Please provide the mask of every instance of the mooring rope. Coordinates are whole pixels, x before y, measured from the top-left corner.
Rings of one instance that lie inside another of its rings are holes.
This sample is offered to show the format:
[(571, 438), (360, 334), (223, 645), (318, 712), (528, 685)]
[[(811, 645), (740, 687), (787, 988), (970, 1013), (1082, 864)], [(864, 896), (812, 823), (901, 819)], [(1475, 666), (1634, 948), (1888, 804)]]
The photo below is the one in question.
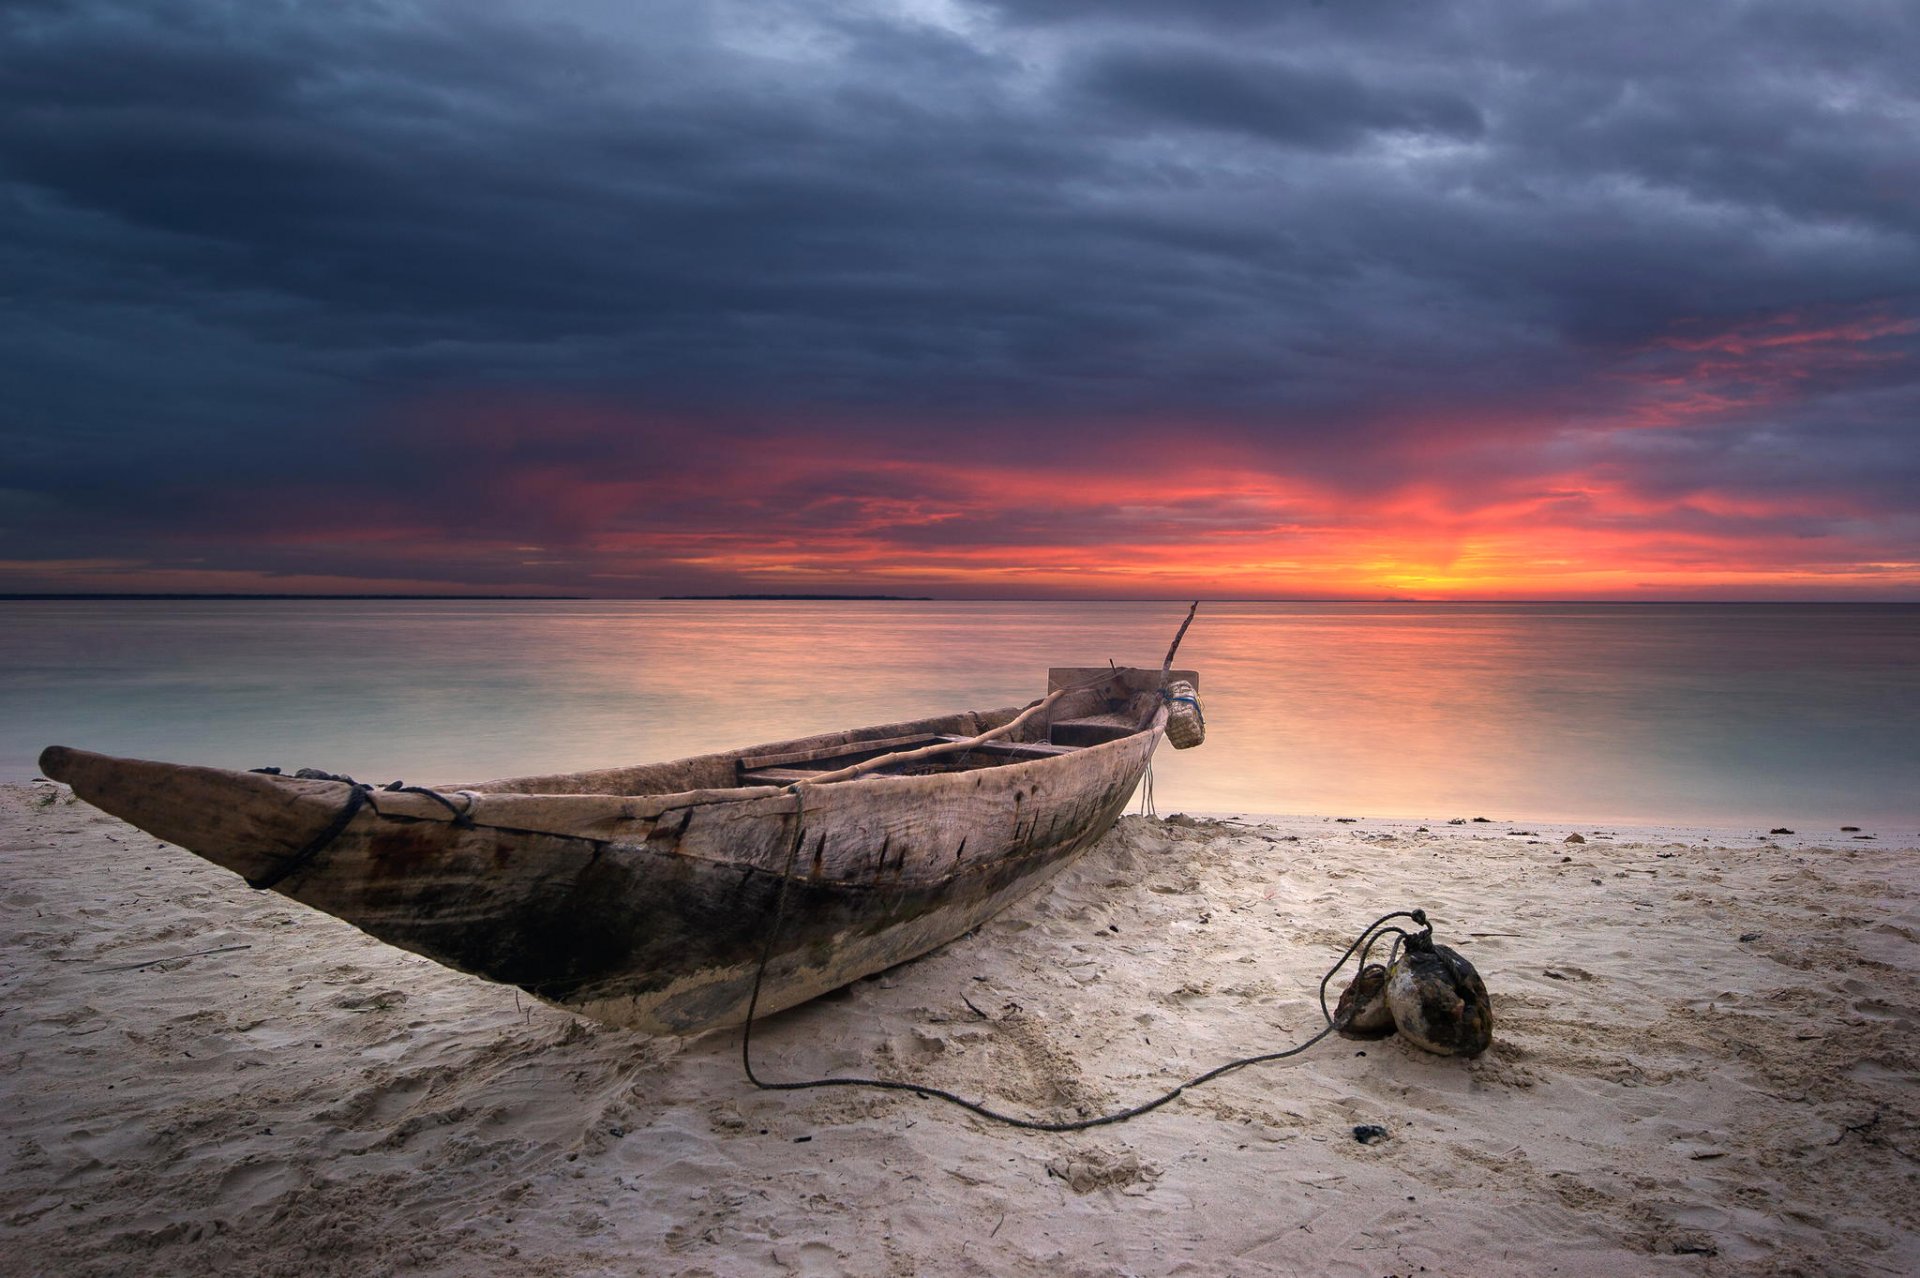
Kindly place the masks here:
[(1096, 1117), (1070, 1120), (1044, 1120), (1001, 1112), (942, 1088), (903, 1080), (845, 1076), (786, 1081), (768, 1081), (756, 1075), (751, 1058), (751, 1041), (761, 991), (784, 918), (792, 874), (804, 836), (805, 793), (800, 783), (788, 787), (795, 797), (793, 828), (773, 914), (756, 971), (741, 1036), (741, 1062), (748, 1081), (757, 1088), (776, 1092), (841, 1087), (857, 1087), (910, 1093), (931, 1100), (944, 1101), (986, 1119), (1020, 1129), (1053, 1132), (1079, 1131), (1123, 1122), (1161, 1108), (1187, 1091), (1235, 1070), (1297, 1056), (1319, 1043), (1338, 1028), (1326, 1005), (1326, 988), (1357, 951), (1370, 950), (1372, 942), (1385, 932), (1407, 933), (1398, 928), (1384, 928), (1393, 919), (1405, 917), (1425, 928), (1428, 919), (1422, 909), (1390, 911), (1364, 929), (1319, 983), (1320, 1005), (1327, 1024), (1310, 1038), (1289, 1048), (1239, 1058), (1205, 1071), (1138, 1105)]

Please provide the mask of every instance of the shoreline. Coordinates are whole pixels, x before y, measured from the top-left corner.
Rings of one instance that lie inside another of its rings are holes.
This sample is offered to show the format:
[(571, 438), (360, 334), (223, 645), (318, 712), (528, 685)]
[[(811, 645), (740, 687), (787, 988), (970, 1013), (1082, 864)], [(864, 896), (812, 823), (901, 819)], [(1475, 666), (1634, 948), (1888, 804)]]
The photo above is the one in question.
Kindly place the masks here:
[[(1297, 1059), (1232, 1072), (1135, 1121), (1070, 1136), (1015, 1132), (909, 1096), (851, 1090), (758, 1093), (741, 1076), (735, 1035), (667, 1041), (598, 1026), (386, 946), (105, 817), (46, 783), (0, 786), (1, 915), (10, 961), (0, 981), (0, 1050), (8, 1058), (0, 1223), (26, 1268), (67, 1273), (411, 1273), (926, 1274), (1609, 1273), (1900, 1273), (1920, 1268), (1920, 1046), (1920, 838), (1808, 831), (1762, 839), (1750, 830), (1281, 817), (1130, 817), (1048, 890), (939, 951), (761, 1023), (755, 1067), (773, 1079), (861, 1071), (943, 1086), (1017, 1112), (1067, 1114), (1131, 1105), (1212, 1064), (1299, 1041), (1321, 1025), (1313, 988), (1356, 929), (1385, 910), (1420, 904), (1482, 974), (1495, 1000), (1494, 1048), (1472, 1062), (1429, 1056), (1403, 1042), (1327, 1041)], [(1357, 1144), (1359, 1124), (1384, 1125), (1387, 1141)]]
[(1328, 827), (1402, 838), (1424, 833), (1468, 841), (1518, 839), (1522, 842), (1563, 842), (1572, 834), (1600, 843), (1698, 847), (1765, 848), (1800, 851), (1870, 845), (1898, 848), (1920, 848), (1920, 816), (1910, 821), (1850, 826), (1770, 826), (1678, 821), (1646, 822), (1543, 818), (1482, 818), (1348, 817), (1307, 814), (1222, 812), (1181, 813), (1177, 815), (1229, 825), (1256, 826), (1303, 836), (1328, 834)]
[[(1746, 825), (1712, 821), (1626, 819), (1615, 821), (1578, 817), (1343, 816), (1312, 813), (1185, 809), (1167, 814), (1230, 825), (1257, 826), (1303, 836), (1324, 834), (1332, 827), (1402, 836), (1428, 832), (1456, 838), (1498, 838), (1519, 836), (1545, 841), (1562, 840), (1574, 833), (1600, 841), (1695, 846), (1770, 846), (1793, 850), (1873, 844), (1889, 847), (1920, 848), (1920, 813), (1856, 826), (1800, 822), (1790, 828), (1759, 822)], [(50, 787), (65, 791), (65, 787), (39, 773), (36, 767), (10, 770), (0, 765), (0, 791), (15, 788), (31, 792)], [(1125, 815), (1140, 815), (1137, 795)]]

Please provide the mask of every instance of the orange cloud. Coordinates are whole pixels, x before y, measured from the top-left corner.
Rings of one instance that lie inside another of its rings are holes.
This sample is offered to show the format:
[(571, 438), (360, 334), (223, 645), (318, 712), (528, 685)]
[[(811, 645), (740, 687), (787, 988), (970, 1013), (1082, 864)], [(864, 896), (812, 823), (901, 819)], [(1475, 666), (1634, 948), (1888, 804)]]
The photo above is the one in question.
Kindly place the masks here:
[[(1869, 589), (1920, 583), (1911, 564), (1856, 561), (1851, 548), (1769, 530), (1772, 521), (1843, 516), (1847, 510), (1829, 500), (1797, 495), (1778, 499), (1708, 491), (1665, 502), (1580, 475), (1554, 476), (1523, 491), (1494, 491), (1471, 503), (1449, 487), (1413, 485), (1358, 501), (1307, 484), (1201, 468), (1075, 476), (1072, 483), (999, 465), (893, 464), (883, 470), (909, 496), (844, 501), (823, 524), (816, 505), (781, 510), (761, 493), (750, 498), (759, 516), (749, 524), (607, 529), (585, 548), (605, 579), (643, 580), (668, 565), (724, 578), (755, 590), (852, 589), (851, 583), (901, 584), (944, 593), (1355, 595), (1535, 597)], [(803, 489), (828, 483), (826, 468), (808, 469), (789, 456), (783, 483)]]

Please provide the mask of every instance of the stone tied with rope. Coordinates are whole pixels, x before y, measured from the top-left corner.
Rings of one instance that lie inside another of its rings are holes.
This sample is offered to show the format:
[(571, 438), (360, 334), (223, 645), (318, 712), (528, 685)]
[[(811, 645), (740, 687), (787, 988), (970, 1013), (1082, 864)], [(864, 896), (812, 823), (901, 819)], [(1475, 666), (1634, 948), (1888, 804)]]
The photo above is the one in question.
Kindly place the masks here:
[[(1433, 929), (1421, 910), (1408, 915), (1423, 929), (1415, 933), (1396, 928), (1379, 929), (1360, 952), (1361, 970), (1341, 995), (1331, 1021), (1336, 1031), (1346, 1038), (1365, 1041), (1387, 1037), (1396, 1031), (1419, 1048), (1441, 1055), (1476, 1056), (1492, 1043), (1492, 1011), (1488, 991), (1473, 965), (1453, 948), (1433, 942)], [(1386, 965), (1367, 962), (1373, 943), (1389, 933), (1395, 936)]]
[(1434, 943), (1430, 929), (1409, 936), (1398, 961), (1390, 966), (1386, 984), (1386, 1001), (1400, 1034), (1420, 1048), (1442, 1055), (1476, 1056), (1491, 1044), (1492, 1014), (1488, 991), (1473, 965), (1452, 948)]
[(1376, 1040), (1393, 1035), (1396, 1027), (1385, 995), (1389, 973), (1385, 965), (1364, 963), (1359, 972), (1339, 998), (1334, 1014), (1335, 1028), (1342, 1037), (1362, 1041)]

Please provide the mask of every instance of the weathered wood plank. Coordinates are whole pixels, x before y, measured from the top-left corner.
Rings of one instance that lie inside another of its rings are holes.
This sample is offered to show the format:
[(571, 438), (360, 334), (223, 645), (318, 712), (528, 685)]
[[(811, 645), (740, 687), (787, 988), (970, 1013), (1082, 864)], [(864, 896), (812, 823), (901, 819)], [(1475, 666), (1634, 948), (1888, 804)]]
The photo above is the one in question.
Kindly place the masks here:
[[(1037, 742), (989, 741), (975, 744), (972, 748), (976, 752), (1022, 758), (1041, 758), (1070, 752), (1077, 747), (1060, 746)], [(954, 735), (942, 738), (949, 741), (959, 742), (967, 739)]]
[(828, 745), (816, 745), (806, 749), (778, 751), (764, 754), (742, 755), (737, 762), (741, 771), (783, 767), (829, 759), (841, 759), (857, 753), (893, 751), (918, 747), (945, 738), (938, 734), (919, 733), (902, 736), (857, 741), (852, 743), (839, 739)]

